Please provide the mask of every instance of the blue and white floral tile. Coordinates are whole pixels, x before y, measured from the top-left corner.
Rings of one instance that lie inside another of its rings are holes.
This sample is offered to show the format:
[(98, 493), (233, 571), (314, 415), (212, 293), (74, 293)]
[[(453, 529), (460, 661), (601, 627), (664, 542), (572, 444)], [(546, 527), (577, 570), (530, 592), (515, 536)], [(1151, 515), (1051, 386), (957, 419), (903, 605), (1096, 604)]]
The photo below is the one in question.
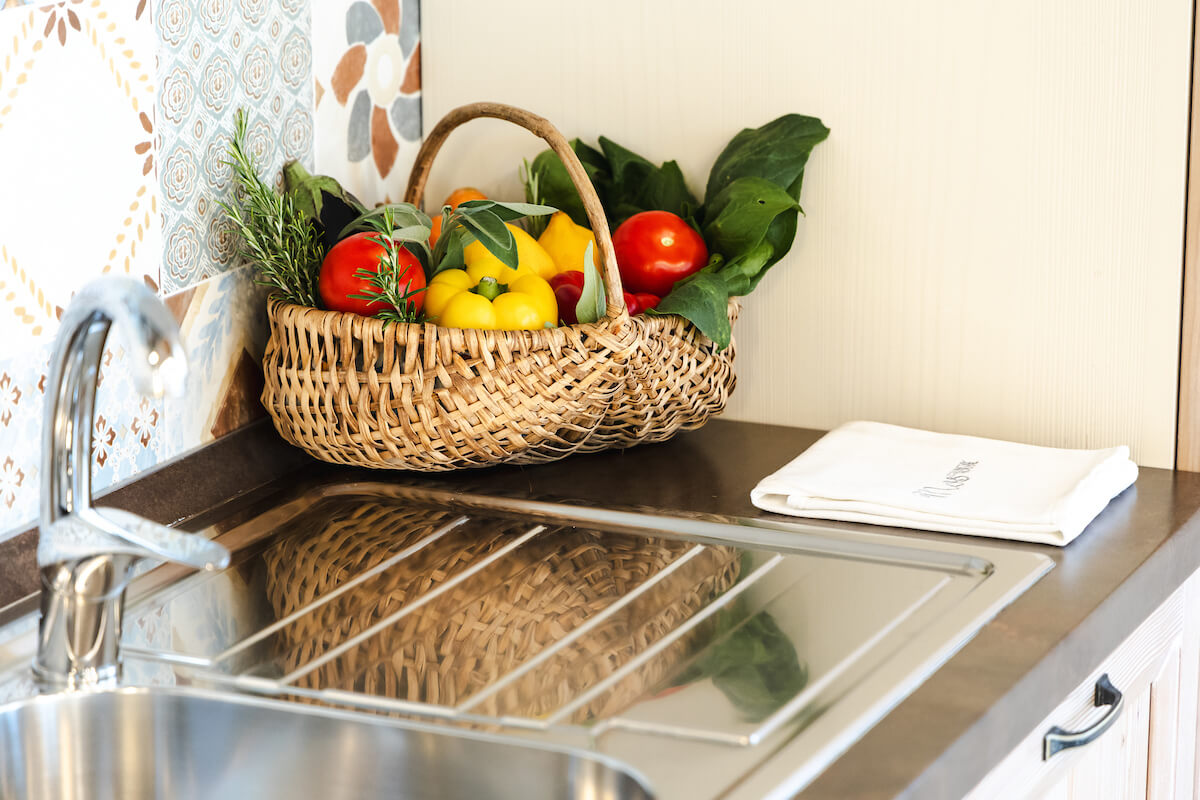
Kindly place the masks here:
[[(0, 359), (0, 537), (18, 532), (34, 521), (38, 512), (41, 475), (41, 435), (51, 342), (45, 342), (22, 353)], [(134, 386), (126, 357), (117, 337), (110, 337), (103, 355), (97, 392), (92, 452), (93, 489), (101, 491), (155, 465), (163, 459), (166, 425), (162, 398), (145, 398)]]
[(334, 177), (369, 205), (401, 199), (420, 142), (422, 126), (421, 114), (419, 8), (418, 0), (320, 0), (313, 7), (313, 60), (317, 133), (315, 158), (317, 171)]
[[(74, 291), (100, 274), (121, 274), (158, 283), (161, 246), (157, 183), (153, 174), (151, 134), (155, 92), (155, 34), (146, 5), (135, 0), (72, 0), (60, 4), (6, 9), (0, 16), (0, 175), (4, 176), (5, 191), (0, 192), (0, 358), (28, 350), (54, 336), (59, 315)], [(47, 247), (48, 242), (60, 243), (66, 237), (71, 247)]]
[(232, 135), (235, 110), (245, 108), (248, 118), (248, 147), (264, 176), (273, 180), (286, 160), (298, 159), (312, 167), (313, 127), (313, 98), (310, 0), (155, 0), (155, 22), (160, 43), (157, 73), (160, 86), (158, 105), (159, 178), (163, 200), (164, 252), (161, 287), (171, 294), (234, 267), (236, 241), (216, 202), (233, 196), (229, 168), (222, 163)]

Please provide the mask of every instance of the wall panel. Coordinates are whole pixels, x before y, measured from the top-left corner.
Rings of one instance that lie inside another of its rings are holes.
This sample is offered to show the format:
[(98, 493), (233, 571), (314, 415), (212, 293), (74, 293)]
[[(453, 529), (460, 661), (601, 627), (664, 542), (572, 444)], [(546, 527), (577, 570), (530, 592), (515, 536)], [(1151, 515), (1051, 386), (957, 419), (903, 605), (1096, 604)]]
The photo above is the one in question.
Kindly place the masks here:
[[(423, 5), (425, 126), (460, 103), (486, 99), (519, 104), (552, 118), (567, 134), (593, 140), (601, 132), (655, 160), (678, 158), (694, 189), (702, 190), (709, 165), (733, 132), (792, 110), (821, 116), (834, 132), (811, 160), (802, 202), (808, 213), (792, 253), (747, 301), (739, 327), (739, 387), (728, 413), (733, 418), (826, 428), (857, 417), (1050, 445), (1092, 447), (1128, 442), (1140, 464), (1168, 467), (1173, 463), (1192, 7), (1186, 0), (1079, 0), (960, 3), (949, 0), (910, 0), (906, 3), (682, 0), (570, 3), (530, 0), (515, 6), (471, 0), (436, 0)], [(518, 192), (515, 164), (540, 149), (534, 140), (491, 121), (473, 124), (450, 140), (431, 182), (431, 197), (467, 183), (501, 194)]]

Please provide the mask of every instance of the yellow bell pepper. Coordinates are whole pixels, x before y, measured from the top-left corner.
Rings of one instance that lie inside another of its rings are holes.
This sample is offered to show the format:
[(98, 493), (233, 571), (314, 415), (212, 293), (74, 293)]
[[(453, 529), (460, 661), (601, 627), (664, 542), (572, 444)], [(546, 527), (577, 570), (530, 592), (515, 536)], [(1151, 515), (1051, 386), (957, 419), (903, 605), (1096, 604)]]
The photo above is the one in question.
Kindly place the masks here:
[(591, 230), (575, 223), (567, 213), (559, 211), (553, 214), (546, 228), (537, 241), (553, 260), (557, 268), (556, 273), (584, 270), (584, 259), (586, 248), (589, 243), (595, 248), (595, 237)]
[(503, 265), (485, 264), (462, 269), (445, 270), (435, 275), (425, 292), (424, 312), (428, 320), (445, 327), (497, 330), (534, 330), (554, 326), (558, 318), (557, 302), (549, 283), (526, 269), (509, 269)]

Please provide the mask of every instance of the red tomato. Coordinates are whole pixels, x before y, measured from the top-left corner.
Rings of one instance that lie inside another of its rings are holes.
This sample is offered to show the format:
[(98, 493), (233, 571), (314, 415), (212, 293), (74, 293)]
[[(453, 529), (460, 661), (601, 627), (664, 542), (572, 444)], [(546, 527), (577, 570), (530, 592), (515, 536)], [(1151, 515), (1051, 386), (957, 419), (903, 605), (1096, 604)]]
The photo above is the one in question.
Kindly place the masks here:
[(654, 294), (646, 293), (637, 293), (635, 296), (639, 305), (639, 313), (640, 313), (657, 306), (661, 299), (660, 297)]
[[(318, 280), (318, 291), (324, 307), (329, 310), (372, 316), (393, 306), (380, 301), (367, 301), (350, 295), (372, 294), (372, 286), (368, 280), (356, 274), (361, 269), (374, 273), (378, 271), (381, 260), (386, 257), (387, 248), (378, 241), (379, 234), (372, 232), (361, 232), (343, 239), (330, 249), (322, 263)], [(424, 292), (418, 291), (426, 286), (424, 272), (417, 258), (405, 248), (399, 247), (396, 252), (401, 270), (399, 283), (407, 285), (407, 292), (417, 292), (409, 300), (410, 306), (419, 312), (423, 306)]]
[(637, 296), (629, 292), (623, 292), (623, 296), (627, 310), (627, 311), (631, 316), (639, 314), (643, 310)]
[(669, 293), (676, 282), (700, 270), (708, 262), (708, 250), (701, 236), (680, 217), (669, 212), (656, 210), (637, 213), (620, 225), (612, 237), (623, 285), (632, 292), (652, 293), (661, 297)]
[(577, 304), (581, 296), (584, 283), (584, 276), (582, 271), (569, 271), (556, 274), (550, 280), (550, 284), (555, 294), (561, 321), (567, 324), (576, 324), (578, 320), (576, 310)]

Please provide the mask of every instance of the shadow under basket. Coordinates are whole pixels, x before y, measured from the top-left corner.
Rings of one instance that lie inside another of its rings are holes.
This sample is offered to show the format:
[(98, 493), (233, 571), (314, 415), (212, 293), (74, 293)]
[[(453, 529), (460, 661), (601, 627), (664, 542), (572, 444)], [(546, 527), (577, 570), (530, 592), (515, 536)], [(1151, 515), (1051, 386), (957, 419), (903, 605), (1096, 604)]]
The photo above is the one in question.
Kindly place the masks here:
[[(571, 454), (666, 440), (680, 430), (696, 428), (723, 410), (734, 385), (733, 344), (723, 350), (679, 316), (628, 315), (607, 222), (596, 193), (567, 141), (545, 118), (502, 104), (478, 103), (452, 110), (426, 137), (412, 173), (406, 200), (419, 206), (432, 161), (449, 132), (470, 119), (489, 117), (511, 121), (542, 137), (560, 157), (580, 192), (595, 237), (607, 302), (604, 316), (596, 322), (529, 331), (454, 329), (427, 323), (399, 323), (293, 305), (273, 296), (268, 302), (269, 338), (265, 354), (263, 404), (283, 438), (321, 460), (362, 467), (430, 471), (553, 461)], [(727, 313), (735, 320), (739, 306), (731, 299)]]

